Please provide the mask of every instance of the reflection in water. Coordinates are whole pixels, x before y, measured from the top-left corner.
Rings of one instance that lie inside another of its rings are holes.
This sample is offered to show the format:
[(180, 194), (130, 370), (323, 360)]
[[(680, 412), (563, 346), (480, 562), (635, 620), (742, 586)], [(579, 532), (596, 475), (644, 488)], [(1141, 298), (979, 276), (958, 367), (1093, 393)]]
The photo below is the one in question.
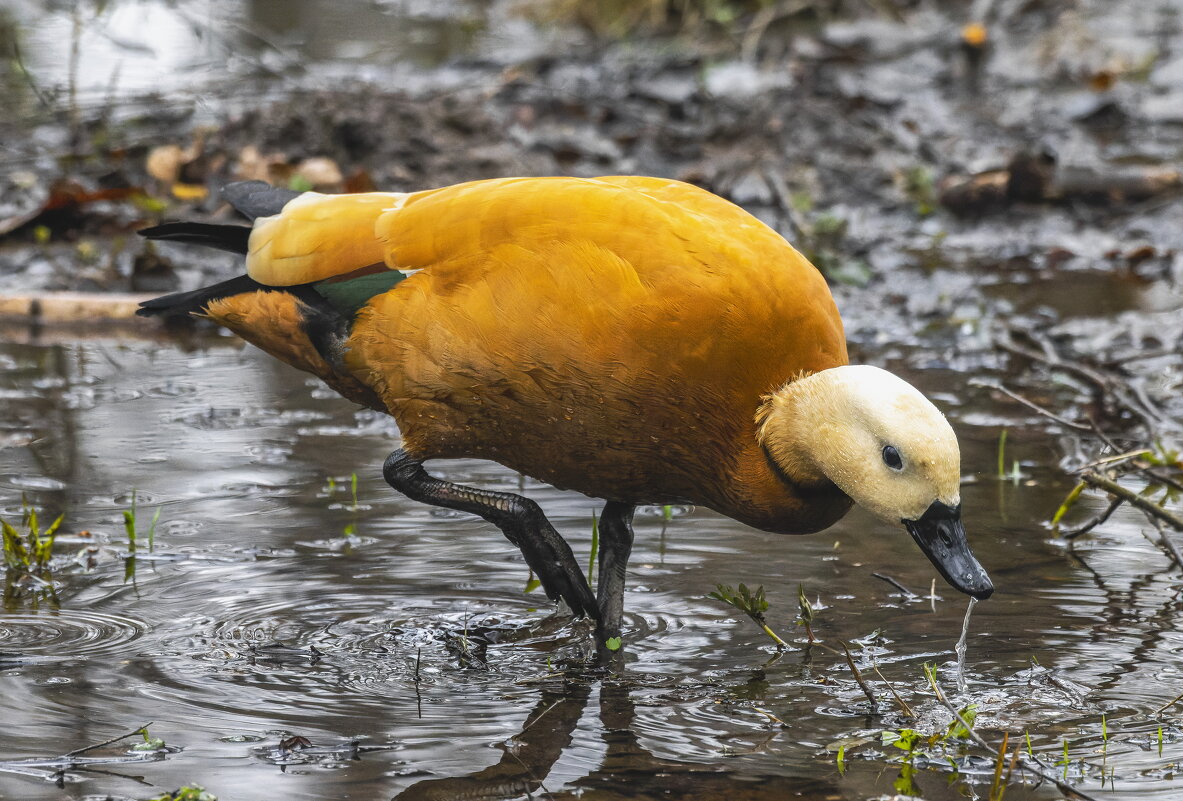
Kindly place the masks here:
[(512, 798), (541, 791), (551, 798), (646, 799), (780, 799), (791, 797), (807, 799), (835, 798), (836, 786), (830, 782), (796, 777), (768, 777), (755, 782), (726, 768), (658, 758), (641, 744), (634, 729), (636, 711), (626, 682), (607, 680), (600, 683), (599, 716), (604, 753), (600, 766), (570, 783), (563, 793), (547, 789), (545, 779), (569, 745), (591, 694), (591, 686), (581, 680), (545, 689), (517, 735), (499, 746), (504, 754), (497, 764), (468, 775), (421, 781), (395, 796), (396, 801), (440, 801), (463, 798), (476, 801)]
[[(426, 77), (426, 70), (468, 54), (483, 58), (524, 57), (549, 34), (534, 28), (509, 3), (444, 0), (420, 3), (351, 2), (345, 6), (331, 0), (207, 0), (201, 4), (118, 0), (100, 3), (53, 3), (44, 0), (0, 8), (0, 53), (10, 54), (16, 41), (29, 75), (0, 75), (0, 98), (32, 111), (32, 86), (50, 101), (67, 93), (71, 82), (82, 107), (98, 107), (145, 92), (194, 93), (199, 99), (232, 90), (233, 96), (242, 97), (242, 78), (331, 80), (341, 75), (389, 83), (396, 70), (404, 80), (410, 75)], [(75, 42), (78, 55), (77, 68), (71, 69)]]

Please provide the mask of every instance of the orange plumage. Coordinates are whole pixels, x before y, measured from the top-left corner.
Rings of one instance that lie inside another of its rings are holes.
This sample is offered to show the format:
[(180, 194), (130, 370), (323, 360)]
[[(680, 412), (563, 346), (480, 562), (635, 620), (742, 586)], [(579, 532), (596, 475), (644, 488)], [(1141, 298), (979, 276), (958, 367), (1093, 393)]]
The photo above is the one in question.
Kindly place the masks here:
[(275, 303), (266, 292), (237, 296), (209, 307), (208, 314), (283, 360), (319, 375), (348, 397), (354, 381), (373, 390), (398, 422), (407, 450), (424, 458), (473, 457), (491, 459), (540, 480), (598, 497), (634, 503), (691, 501), (768, 531), (797, 532), (821, 529), (845, 513), (850, 501), (839, 492), (803, 501), (771, 470), (755, 439), (755, 419), (763, 398), (793, 377), (848, 362), (840, 318), (823, 279), (813, 266), (774, 231), (735, 205), (689, 184), (653, 178), (611, 177), (598, 179), (530, 178), (483, 181), (406, 195), (301, 196), (276, 217), (257, 222), (250, 241), (249, 274), (264, 283), (283, 285), (347, 275), (376, 261), (412, 275), (359, 310), (345, 346), (346, 375), (333, 376), (309, 344), (301, 356), (275, 346), (276, 339), (300, 339), (295, 316), (243, 323), (228, 311)]
[[(828, 527), (856, 501), (885, 521), (903, 525), (952, 586), (981, 599), (994, 587), (969, 548), (961, 520), (959, 452), (955, 434), (939, 410), (907, 383), (875, 367), (849, 366), (841, 321), (824, 280), (813, 266), (774, 231), (730, 202), (687, 184), (652, 177), (524, 178), (481, 181), (422, 192), (333, 196), (294, 193), (253, 182), (228, 186), (223, 195), (255, 222), (251, 228), (175, 222), (142, 232), (151, 238), (200, 243), (246, 254), (247, 274), (220, 284), (147, 302), (143, 314), (204, 313), (287, 363), (319, 376), (348, 399), (391, 413), (404, 438), (382, 468), (388, 483), (415, 500), (481, 515), (519, 547), (550, 598), (566, 600), (574, 613), (595, 616), (601, 656), (620, 635), (625, 570), (632, 543), (631, 517), (637, 504), (683, 502), (703, 505), (760, 529), (800, 534)], [(486, 458), (546, 482), (608, 500), (602, 514), (599, 595), (593, 595), (577, 559), (534, 502), (518, 495), (459, 485), (430, 475), (422, 464), (431, 458)]]

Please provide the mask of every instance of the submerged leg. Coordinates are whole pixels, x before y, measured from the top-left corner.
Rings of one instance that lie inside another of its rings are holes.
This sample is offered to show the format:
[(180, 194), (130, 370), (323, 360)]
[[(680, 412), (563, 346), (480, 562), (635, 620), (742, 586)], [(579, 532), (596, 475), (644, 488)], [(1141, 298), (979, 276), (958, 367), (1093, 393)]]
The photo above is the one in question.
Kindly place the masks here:
[(610, 500), (604, 507), (599, 524), (600, 577), (597, 590), (597, 597), (600, 614), (596, 635), (597, 646), (602, 648), (608, 639), (620, 637), (623, 611), (623, 595), (625, 586), (626, 570), (633, 542), (632, 519), (636, 506)]
[(400, 449), (392, 453), (384, 463), (383, 474), (389, 484), (412, 499), (434, 505), (475, 514), (496, 525), (512, 543), (520, 549), (527, 563), (537, 576), (547, 596), (553, 600), (563, 599), (576, 617), (589, 616), (599, 620), (600, 612), (587, 581), (569, 546), (551, 525), (536, 502), (516, 494), (478, 489), (434, 478), (425, 471), (420, 460)]

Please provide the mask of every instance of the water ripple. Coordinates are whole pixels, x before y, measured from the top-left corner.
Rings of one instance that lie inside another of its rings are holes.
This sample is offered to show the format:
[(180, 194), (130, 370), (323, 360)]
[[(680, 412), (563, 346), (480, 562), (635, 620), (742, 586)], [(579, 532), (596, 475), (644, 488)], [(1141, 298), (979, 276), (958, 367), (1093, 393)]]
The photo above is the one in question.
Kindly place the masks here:
[(85, 610), (63, 610), (39, 613), (17, 613), (0, 616), (0, 661), (54, 661), (90, 657), (119, 650), (142, 635), (148, 627), (144, 622), (122, 615), (107, 614)]

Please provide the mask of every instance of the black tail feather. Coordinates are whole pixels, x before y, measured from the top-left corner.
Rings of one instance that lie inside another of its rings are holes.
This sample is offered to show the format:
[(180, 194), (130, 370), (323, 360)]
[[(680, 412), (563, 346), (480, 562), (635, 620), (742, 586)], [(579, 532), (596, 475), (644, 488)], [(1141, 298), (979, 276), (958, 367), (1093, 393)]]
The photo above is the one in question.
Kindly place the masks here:
[(301, 193), (293, 190), (275, 187), (262, 181), (255, 180), (231, 183), (223, 187), (220, 196), (242, 214), (252, 220), (261, 217), (279, 214), (285, 205)]
[[(247, 254), (252, 227), (248, 226), (189, 222), (170, 222), (138, 231), (140, 235), (150, 239), (195, 244), (240, 254)], [(272, 289), (244, 275), (217, 284), (188, 292), (176, 293), (142, 302), (136, 314), (143, 316), (183, 316), (192, 313), (202, 313), (211, 301), (249, 292)], [(273, 187), (263, 181), (245, 181), (229, 184), (222, 189), (222, 197), (250, 219), (279, 213), (285, 204), (301, 193)], [(307, 304), (323, 313), (326, 306), (324, 299), (303, 287), (287, 287), (283, 291), (290, 291)]]
[(246, 276), (239, 276), (214, 285), (187, 292), (176, 293), (141, 302), (137, 314), (141, 316), (162, 316), (171, 317), (203, 312), (207, 304), (217, 299), (270, 288)]
[(240, 254), (247, 254), (251, 228), (247, 226), (185, 222), (171, 222), (140, 230), (139, 234), (149, 239), (181, 242), (201, 245)]

